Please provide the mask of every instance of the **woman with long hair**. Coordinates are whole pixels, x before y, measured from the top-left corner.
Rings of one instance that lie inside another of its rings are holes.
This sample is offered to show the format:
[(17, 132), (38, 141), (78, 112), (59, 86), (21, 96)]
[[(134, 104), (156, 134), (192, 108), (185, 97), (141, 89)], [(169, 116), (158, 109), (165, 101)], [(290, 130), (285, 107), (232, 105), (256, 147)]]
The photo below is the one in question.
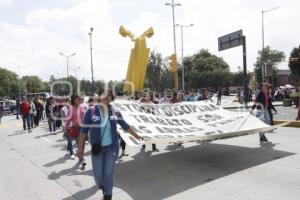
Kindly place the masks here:
[(72, 141), (75, 140), (78, 147), (80, 129), (81, 127), (84, 114), (84, 109), (81, 105), (80, 107), (81, 101), (81, 100), (80, 96), (76, 95), (77, 94), (71, 96), (71, 105), (69, 108), (68, 113), (66, 118), (65, 131), (66, 131), (65, 135), (67, 139), (68, 143), (67, 146), (67, 150), (69, 151), (71, 158), (71, 159), (75, 159), (75, 154), (74, 156)]
[(124, 120), (120, 112), (116, 111), (114, 107), (110, 104), (114, 99), (113, 92), (109, 89), (101, 89), (99, 92), (100, 104), (91, 107), (86, 111), (83, 122), (83, 126), (81, 130), (80, 137), (79, 148), (77, 154), (79, 159), (83, 158), (85, 142), (89, 131), (90, 135), (90, 141), (92, 148), (92, 166), (96, 183), (103, 193), (104, 200), (112, 200), (113, 180), (113, 175), (116, 159), (117, 161), (120, 146), (119, 141), (119, 137), (117, 131), (117, 123), (125, 130), (126, 130), (137, 139), (141, 140), (142, 138), (136, 134)]

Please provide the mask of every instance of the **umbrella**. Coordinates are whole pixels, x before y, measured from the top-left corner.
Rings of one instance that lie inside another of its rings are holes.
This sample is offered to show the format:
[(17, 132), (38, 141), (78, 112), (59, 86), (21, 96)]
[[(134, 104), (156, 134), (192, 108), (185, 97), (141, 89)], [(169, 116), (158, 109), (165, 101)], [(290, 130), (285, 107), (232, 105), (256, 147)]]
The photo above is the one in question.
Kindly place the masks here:
[(289, 84), (287, 84), (284, 86), (288, 89), (290, 89), (295, 88), (295, 87)]

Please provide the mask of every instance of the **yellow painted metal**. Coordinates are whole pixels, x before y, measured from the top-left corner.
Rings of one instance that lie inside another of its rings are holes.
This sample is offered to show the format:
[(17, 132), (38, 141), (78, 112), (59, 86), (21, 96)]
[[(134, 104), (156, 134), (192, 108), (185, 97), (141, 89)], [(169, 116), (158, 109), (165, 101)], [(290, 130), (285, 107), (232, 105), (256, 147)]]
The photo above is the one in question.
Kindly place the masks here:
[(300, 121), (294, 121), (280, 120), (274, 120), (274, 125), (279, 125), (284, 123), (291, 122), (287, 125), (285, 126), (287, 127), (293, 127), (300, 128)]
[(177, 64), (177, 56), (176, 54), (172, 54), (169, 58), (170, 62), (169, 63), (169, 70), (172, 75), (173, 75), (174, 83), (174, 88), (177, 92), (178, 88), (178, 79)]
[(150, 50), (151, 49), (147, 48), (146, 41), (146, 37), (149, 38), (154, 34), (154, 31), (152, 27), (145, 31), (141, 36), (136, 38), (131, 32), (124, 28), (124, 26), (120, 26), (119, 33), (124, 37), (130, 37), (131, 39), (134, 43), (134, 47), (131, 51), (128, 67), (127, 71), (126, 82), (132, 82), (135, 88), (131, 88), (131, 85), (127, 84), (124, 85), (124, 91), (127, 92), (134, 90), (135, 91), (140, 91), (144, 89), (144, 83), (146, 72), (147, 66)]

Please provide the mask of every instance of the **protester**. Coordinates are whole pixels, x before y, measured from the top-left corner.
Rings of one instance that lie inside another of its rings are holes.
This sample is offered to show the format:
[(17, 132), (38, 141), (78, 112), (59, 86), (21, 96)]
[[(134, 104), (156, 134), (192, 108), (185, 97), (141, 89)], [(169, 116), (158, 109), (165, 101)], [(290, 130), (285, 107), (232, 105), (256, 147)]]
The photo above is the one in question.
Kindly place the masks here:
[(174, 91), (173, 96), (170, 101), (170, 103), (179, 103), (180, 101), (176, 92), (175, 93)]
[(277, 113), (277, 111), (272, 102), (271, 100), (270, 103), (270, 104), (268, 108), (269, 115), (270, 121), (270, 125), (274, 125), (273, 115), (272, 110), (276, 113)]
[(222, 91), (223, 90), (219, 89), (217, 95), (217, 105), (221, 105), (221, 103)]
[(299, 105), (298, 112), (296, 119), (298, 122), (300, 119), (300, 107)]
[[(253, 113), (253, 111), (256, 107), (257, 111), (257, 115), (256, 116), (265, 123), (271, 125), (270, 117), (269, 112), (271, 104), (271, 100), (269, 95), (268, 92), (268, 85), (266, 84), (262, 84), (261, 89), (258, 94), (255, 101), (254, 105), (252, 107), (251, 113)], [(261, 143), (262, 142), (268, 142), (268, 140), (263, 132), (260, 132), (259, 134)]]
[(85, 114), (84, 119), (84, 127), (82, 127), (80, 137), (80, 142), (78, 151), (78, 155), (79, 159), (83, 159), (84, 147), (88, 131), (90, 131), (90, 140), (92, 147), (92, 166), (94, 173), (95, 178), (97, 186), (103, 191), (104, 200), (112, 200), (113, 178), (113, 174), (115, 163), (118, 157), (120, 144), (119, 143), (119, 137), (117, 133), (117, 129), (116, 125), (117, 123), (125, 130), (126, 130), (137, 139), (141, 140), (141, 137), (136, 134), (124, 120), (120, 112), (116, 111), (114, 107), (109, 104), (115, 99), (110, 89), (101, 89), (99, 92), (101, 106), (97, 105), (89, 108)]
[[(70, 100), (68, 99), (66, 99), (65, 104), (60, 111), (61, 122), (64, 134), (65, 132), (66, 134), (65, 128), (66, 122), (66, 118), (68, 114), (69, 110)], [(66, 136), (65, 133), (64, 136)]]
[(126, 153), (126, 144), (124, 140), (120, 137), (120, 143), (122, 151), (121, 152), (121, 157), (125, 156), (129, 156), (130, 155)]
[(31, 129), (33, 129), (34, 119), (37, 114), (36, 110), (35, 105), (30, 97), (28, 100), (28, 102), (30, 106), (29, 116), (30, 118), (30, 125)]
[(34, 123), (36, 127), (38, 126), (42, 116), (43, 112), (43, 107), (42, 103), (41, 103), (39, 98), (36, 98), (34, 101), (34, 105), (36, 110), (36, 114), (34, 118)]
[(55, 134), (56, 130), (56, 126), (55, 119), (56, 118), (55, 114), (56, 112), (57, 114), (56, 109), (53, 97), (50, 97), (47, 101), (45, 109), (47, 120), (48, 118), (48, 122), (50, 134)]
[(30, 115), (30, 105), (27, 100), (26, 97), (24, 97), (22, 103), (20, 105), (20, 114), (22, 118), (23, 122), (23, 128), (25, 132), (26, 128), (26, 124), (27, 126), (28, 132), (31, 132), (31, 128)]
[(4, 113), (3, 105), (0, 103), (0, 125), (1, 123), (1, 118), (3, 117)]
[(16, 119), (19, 119), (20, 107), (20, 100), (17, 96), (16, 103)]
[(162, 94), (162, 98), (159, 100), (159, 104), (169, 104), (170, 103), (170, 99), (167, 97), (167, 93), (166, 92)]
[[(148, 93), (146, 93), (141, 97), (140, 102), (143, 103), (149, 104), (153, 104), (155, 103), (151, 101), (151, 95), (150, 97)], [(166, 95), (166, 92), (164, 97), (160, 99), (159, 103), (162, 104), (164, 104), (168, 102), (168, 104), (170, 100), (169, 99)], [(152, 151), (155, 152), (159, 152), (159, 151), (156, 146), (157, 145), (153, 143), (152, 146)], [(146, 145), (142, 145), (142, 149), (143, 151), (146, 147)]]
[(60, 110), (61, 110), (63, 106), (63, 102), (62, 104), (63, 100), (61, 99), (56, 99), (54, 111), (55, 121), (56, 130), (55, 133), (56, 134), (61, 127), (61, 121)]
[(65, 131), (65, 135), (67, 139), (68, 143), (67, 144), (67, 150), (69, 151), (71, 159), (75, 159), (75, 156), (73, 150), (73, 146), (72, 141), (75, 140), (78, 148), (79, 138), (80, 129), (81, 127), (84, 114), (84, 109), (81, 105), (81, 97), (75, 94), (71, 96), (71, 105), (69, 108), (69, 110), (66, 118)]

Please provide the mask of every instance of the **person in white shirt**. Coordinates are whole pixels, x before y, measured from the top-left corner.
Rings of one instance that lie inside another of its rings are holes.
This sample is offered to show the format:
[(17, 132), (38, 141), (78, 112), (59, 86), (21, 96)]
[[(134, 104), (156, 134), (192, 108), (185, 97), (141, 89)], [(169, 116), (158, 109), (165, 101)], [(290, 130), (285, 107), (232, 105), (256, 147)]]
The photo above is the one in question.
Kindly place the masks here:
[(70, 100), (68, 99), (67, 98), (65, 104), (60, 111), (61, 117), (61, 119), (63, 130), (65, 130), (66, 121), (66, 117), (69, 111)]
[(168, 98), (166, 93), (164, 93), (163, 97), (159, 100), (159, 104), (169, 104), (170, 103), (170, 99)]

